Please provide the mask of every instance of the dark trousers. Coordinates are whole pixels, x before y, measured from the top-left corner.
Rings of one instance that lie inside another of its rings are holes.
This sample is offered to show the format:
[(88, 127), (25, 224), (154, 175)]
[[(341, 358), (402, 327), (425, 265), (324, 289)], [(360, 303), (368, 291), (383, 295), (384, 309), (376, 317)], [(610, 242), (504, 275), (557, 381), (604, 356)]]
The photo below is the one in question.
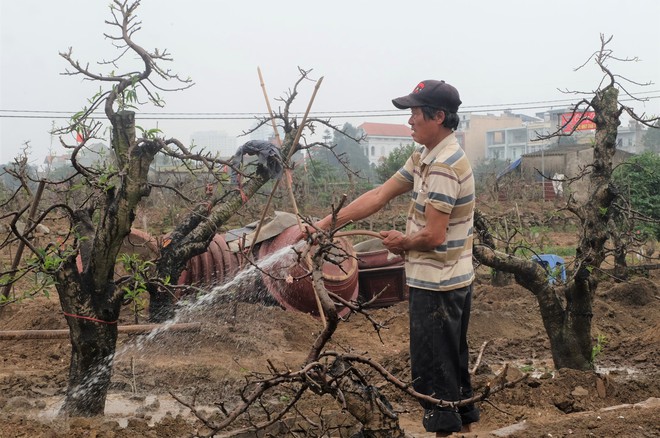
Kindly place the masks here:
[[(472, 285), (451, 291), (432, 291), (410, 287), (409, 300), (411, 369), (414, 388), (417, 392), (447, 401), (455, 401), (472, 397), (473, 393), (471, 385), (468, 366), (469, 354), (467, 342), (467, 331), (470, 313), (472, 290)], [(423, 423), (427, 431), (432, 432), (444, 431), (449, 432), (460, 431), (462, 426), (479, 420), (479, 410), (473, 405), (457, 408), (440, 408), (430, 403), (420, 402), (425, 410)]]

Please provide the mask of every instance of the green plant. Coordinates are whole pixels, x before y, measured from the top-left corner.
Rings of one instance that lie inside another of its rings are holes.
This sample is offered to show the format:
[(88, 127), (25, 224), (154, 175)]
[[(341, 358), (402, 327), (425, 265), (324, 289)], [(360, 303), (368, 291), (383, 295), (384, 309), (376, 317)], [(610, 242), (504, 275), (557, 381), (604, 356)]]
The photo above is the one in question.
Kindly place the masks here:
[(405, 145), (401, 145), (393, 150), (375, 169), (376, 175), (379, 182), (383, 183), (401, 168), (412, 154), (415, 149), (414, 143)]
[(135, 322), (137, 323), (138, 316), (141, 311), (145, 309), (146, 305), (147, 283), (148, 271), (155, 266), (152, 262), (142, 260), (135, 254), (130, 254), (124, 253), (119, 255), (119, 261), (128, 275), (128, 277), (121, 289), (124, 293), (124, 300), (130, 305), (135, 317)]
[(534, 371), (535, 369), (533, 365), (525, 365), (519, 368), (521, 372), (525, 373), (529, 373)]
[(602, 334), (598, 334), (596, 338), (596, 342), (594, 346), (592, 348), (590, 361), (593, 364), (598, 356), (602, 353), (608, 341), (607, 340), (606, 336)]
[(646, 216), (651, 220), (635, 224), (635, 229), (654, 235), (656, 239), (660, 239), (660, 214), (657, 207), (660, 202), (660, 156), (651, 152), (646, 152), (628, 159), (623, 165), (617, 167), (613, 172), (612, 178), (621, 194), (631, 202), (632, 208)]

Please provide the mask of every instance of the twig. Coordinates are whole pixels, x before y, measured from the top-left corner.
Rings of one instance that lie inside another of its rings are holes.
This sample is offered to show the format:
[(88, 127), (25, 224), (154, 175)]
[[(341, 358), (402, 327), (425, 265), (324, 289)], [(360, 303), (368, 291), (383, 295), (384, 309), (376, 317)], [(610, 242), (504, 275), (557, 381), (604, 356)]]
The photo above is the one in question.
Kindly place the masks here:
[(484, 352), (486, 347), (490, 342), (490, 340), (484, 341), (480, 349), (478, 356), (472, 369), (470, 373), (471, 375), (475, 375), (477, 369), (481, 363)]

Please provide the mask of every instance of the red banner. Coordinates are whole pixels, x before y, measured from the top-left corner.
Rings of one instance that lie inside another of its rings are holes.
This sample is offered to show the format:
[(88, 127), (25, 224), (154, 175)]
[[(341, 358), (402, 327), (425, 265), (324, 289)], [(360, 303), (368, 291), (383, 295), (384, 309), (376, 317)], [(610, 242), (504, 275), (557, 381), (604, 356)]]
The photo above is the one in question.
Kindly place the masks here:
[(569, 133), (575, 131), (594, 130), (596, 129), (596, 125), (594, 121), (595, 116), (595, 112), (591, 111), (589, 112), (585, 112), (565, 113), (561, 115), (561, 121), (562, 131), (565, 133)]

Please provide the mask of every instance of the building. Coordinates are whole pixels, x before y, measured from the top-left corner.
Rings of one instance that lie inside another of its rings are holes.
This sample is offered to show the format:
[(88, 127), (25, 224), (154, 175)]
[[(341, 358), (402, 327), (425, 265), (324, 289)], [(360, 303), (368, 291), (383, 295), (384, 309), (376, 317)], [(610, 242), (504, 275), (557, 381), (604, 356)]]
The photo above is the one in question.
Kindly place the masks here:
[(370, 165), (378, 165), (395, 149), (401, 146), (409, 145), (414, 143), (411, 136), (412, 132), (408, 126), (400, 124), (390, 124), (365, 122), (358, 127), (364, 133), (365, 137), (362, 143), (364, 153), (368, 157)]
[(551, 132), (548, 122), (538, 121), (528, 122), (521, 126), (509, 128), (504, 128), (486, 131), (485, 136), (485, 158), (489, 160), (493, 159), (513, 162), (523, 155), (545, 149), (557, 144), (557, 139), (545, 140), (540, 140), (539, 136), (547, 135)]
[[(552, 178), (560, 178), (566, 180), (574, 180), (569, 187), (563, 187), (561, 191), (569, 190), (578, 201), (584, 201), (586, 196), (590, 193), (589, 178), (581, 178), (589, 164), (593, 163), (593, 147), (589, 144), (572, 144), (574, 145), (559, 146), (524, 155), (521, 159), (520, 168), (522, 177), (534, 180), (540, 180), (542, 174)], [(616, 149), (611, 165), (615, 166), (630, 158), (632, 154), (628, 152)]]
[[(114, 163), (114, 153), (109, 147), (102, 143), (98, 142), (81, 148), (77, 155), (77, 160), (78, 164), (85, 167), (104, 166), (109, 163)], [(46, 156), (43, 163), (48, 170), (54, 170), (62, 168), (71, 167), (71, 152), (58, 155), (51, 154)]]
[(237, 147), (237, 141), (236, 137), (230, 136), (224, 131), (198, 131), (191, 134), (191, 143), (194, 144), (198, 151), (202, 149), (213, 154), (218, 153), (222, 159), (231, 157), (236, 153)]
[(523, 123), (523, 117), (527, 117), (506, 112), (504, 115), (495, 115), (491, 114), (481, 115), (470, 113), (459, 113), (460, 119), (459, 132), (463, 133), (464, 142), (462, 145), (468, 158), (473, 165), (490, 157), (487, 152), (487, 133), (491, 131), (522, 127)]
[[(585, 119), (580, 112), (574, 115), (572, 109), (553, 109), (536, 114), (537, 118), (523, 122), (521, 126), (513, 128), (505, 128), (486, 131), (486, 159), (495, 159), (513, 162), (524, 155), (551, 148), (576, 145), (589, 145), (593, 142), (596, 126), (592, 119), (596, 115), (593, 113), (587, 114)], [(643, 153), (643, 137), (646, 132), (641, 124), (631, 120), (627, 127), (619, 126), (617, 136), (617, 149), (632, 153)], [(538, 138), (556, 133), (561, 130), (565, 134), (570, 134), (570, 136), (558, 136), (547, 139)]]
[(642, 124), (632, 119), (628, 124), (628, 126), (619, 126), (617, 133), (617, 149), (636, 154), (640, 154), (645, 151), (643, 139), (647, 131)]

